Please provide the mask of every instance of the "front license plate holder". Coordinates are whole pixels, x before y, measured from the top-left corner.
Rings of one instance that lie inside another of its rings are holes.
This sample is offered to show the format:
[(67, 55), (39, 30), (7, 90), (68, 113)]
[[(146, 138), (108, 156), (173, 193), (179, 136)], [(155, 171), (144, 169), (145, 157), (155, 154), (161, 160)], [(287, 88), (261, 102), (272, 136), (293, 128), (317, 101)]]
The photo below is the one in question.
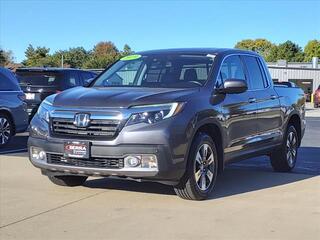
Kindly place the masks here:
[(64, 157), (72, 158), (76, 158), (89, 159), (90, 155), (90, 144), (89, 142), (81, 141), (69, 141), (64, 143)]

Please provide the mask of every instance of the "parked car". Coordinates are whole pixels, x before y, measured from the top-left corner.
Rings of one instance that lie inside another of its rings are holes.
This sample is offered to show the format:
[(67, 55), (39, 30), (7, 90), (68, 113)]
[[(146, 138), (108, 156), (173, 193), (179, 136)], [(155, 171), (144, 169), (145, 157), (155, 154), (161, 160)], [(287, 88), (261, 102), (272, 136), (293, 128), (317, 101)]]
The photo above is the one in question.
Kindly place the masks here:
[(62, 68), (21, 68), (16, 70), (16, 74), (20, 84), (20, 86), (26, 95), (26, 101), (28, 105), (27, 110), (29, 115), (30, 121), (36, 112), (41, 102), (48, 96), (52, 94), (60, 92), (73, 87), (85, 85), (90, 79), (94, 78), (97, 74), (93, 72), (76, 69)]
[(314, 107), (317, 108), (320, 106), (320, 85), (319, 85), (316, 91), (315, 91), (313, 100), (314, 102)]
[(11, 137), (15, 135), (15, 133), (23, 132), (27, 129), (28, 125), (28, 117), (26, 109), (25, 96), (18, 84), (17, 80), (12, 72), (6, 68), (0, 67), (0, 147), (2, 147), (9, 143)]
[(305, 100), (303, 92), (300, 88), (287, 86), (274, 86), (265, 62), (258, 54), (249, 51), (226, 49), (174, 49), (148, 51), (125, 57), (121, 59), (102, 73), (87, 87), (79, 87), (68, 90), (60, 94), (47, 97), (40, 107), (37, 115), (33, 118), (28, 143), (31, 163), (42, 170), (54, 184), (66, 186), (82, 185), (89, 176), (114, 176), (159, 182), (173, 186), (176, 193), (182, 198), (196, 200), (206, 199), (214, 187), (218, 173), (222, 171), (227, 164), (254, 156), (263, 155), (270, 156), (272, 168), (276, 171), (286, 172), (293, 169), (296, 163), (298, 150), (305, 130)]
[(274, 86), (280, 85), (290, 87), (296, 87), (296, 84), (292, 82), (288, 81), (289, 82), (274, 82)]

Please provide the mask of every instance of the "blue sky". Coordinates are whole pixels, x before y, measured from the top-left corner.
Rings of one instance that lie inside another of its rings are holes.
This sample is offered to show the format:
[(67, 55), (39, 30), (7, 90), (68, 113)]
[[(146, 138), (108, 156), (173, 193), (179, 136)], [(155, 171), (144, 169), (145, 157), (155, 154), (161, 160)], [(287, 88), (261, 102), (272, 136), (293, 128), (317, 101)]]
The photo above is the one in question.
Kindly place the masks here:
[(286, 1), (267, 0), (263, 1), (167, 1), (120, 1), (84, 0), (80, 1), (46, 0), (39, 1), (17, 0), (0, 0), (0, 46), (5, 49), (13, 51), (16, 61), (20, 62), (24, 57), (24, 52), (29, 43), (35, 46), (45, 46), (51, 48), (51, 53), (59, 49), (67, 49), (71, 47), (82, 46), (87, 49), (92, 49), (97, 42), (109, 40), (115, 43), (120, 50), (126, 42), (135, 51), (164, 48), (185, 47), (233, 47), (237, 41), (249, 38), (265, 38), (275, 43), (291, 40), (303, 47), (310, 39), (320, 39), (320, 1), (300, 1), (296, 0)]

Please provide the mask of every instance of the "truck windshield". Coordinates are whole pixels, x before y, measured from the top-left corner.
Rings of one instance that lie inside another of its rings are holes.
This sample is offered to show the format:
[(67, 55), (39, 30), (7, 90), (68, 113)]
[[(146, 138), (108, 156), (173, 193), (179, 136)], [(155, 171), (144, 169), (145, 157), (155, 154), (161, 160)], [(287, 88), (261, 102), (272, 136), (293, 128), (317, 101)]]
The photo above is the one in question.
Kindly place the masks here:
[(179, 88), (198, 87), (203, 85), (207, 80), (214, 61), (214, 55), (148, 55), (144, 56), (138, 55), (133, 55), (122, 58), (96, 79), (92, 86), (93, 87), (126, 87), (130, 86), (135, 87), (170, 88)]

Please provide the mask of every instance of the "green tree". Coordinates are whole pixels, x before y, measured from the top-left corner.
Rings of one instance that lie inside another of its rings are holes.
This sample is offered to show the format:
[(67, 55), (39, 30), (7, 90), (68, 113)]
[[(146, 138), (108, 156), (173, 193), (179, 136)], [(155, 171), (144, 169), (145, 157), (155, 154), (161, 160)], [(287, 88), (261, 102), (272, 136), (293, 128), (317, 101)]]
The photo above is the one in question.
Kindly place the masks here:
[(281, 44), (279, 44), (272, 54), (276, 57), (277, 60), (282, 59), (286, 60), (289, 62), (302, 62), (304, 59), (304, 54), (298, 44), (293, 43), (293, 42), (288, 40), (288, 41), (285, 42)]
[(134, 53), (131, 48), (128, 44), (125, 44), (123, 48), (123, 51), (121, 53), (121, 57), (129, 55), (133, 53)]
[[(71, 48), (63, 53), (64, 55), (64, 62), (73, 68), (81, 68), (84, 64), (89, 58), (89, 53), (82, 47), (74, 47), (76, 48)], [(60, 55), (61, 57), (61, 54)]]
[(49, 53), (50, 49), (45, 47), (38, 47), (34, 48), (30, 43), (25, 52), (26, 59), (23, 62), (24, 65), (29, 66), (43, 66), (48, 64), (49, 62), (50, 64)]
[(121, 56), (120, 52), (119, 51), (113, 43), (109, 41), (105, 42), (100, 42), (96, 45), (95, 45), (91, 54), (90, 55), (89, 59), (83, 66), (86, 68), (105, 68), (109, 65), (118, 60)]
[(309, 62), (312, 60), (312, 57), (319, 57), (320, 59), (320, 40), (310, 40), (307, 44), (304, 49), (304, 55), (305, 53), (304, 61)]
[(4, 67), (5, 66), (6, 66), (11, 63), (13, 63), (13, 59), (14, 60), (12, 51), (8, 50), (10, 51), (5, 51), (4, 49), (0, 48), (0, 66)]
[(254, 51), (258, 53), (264, 57), (266, 61), (274, 61), (274, 59), (272, 59), (270, 54), (275, 47), (275, 45), (269, 41), (265, 39), (246, 39), (239, 42), (235, 45), (235, 48), (243, 49), (248, 50)]

